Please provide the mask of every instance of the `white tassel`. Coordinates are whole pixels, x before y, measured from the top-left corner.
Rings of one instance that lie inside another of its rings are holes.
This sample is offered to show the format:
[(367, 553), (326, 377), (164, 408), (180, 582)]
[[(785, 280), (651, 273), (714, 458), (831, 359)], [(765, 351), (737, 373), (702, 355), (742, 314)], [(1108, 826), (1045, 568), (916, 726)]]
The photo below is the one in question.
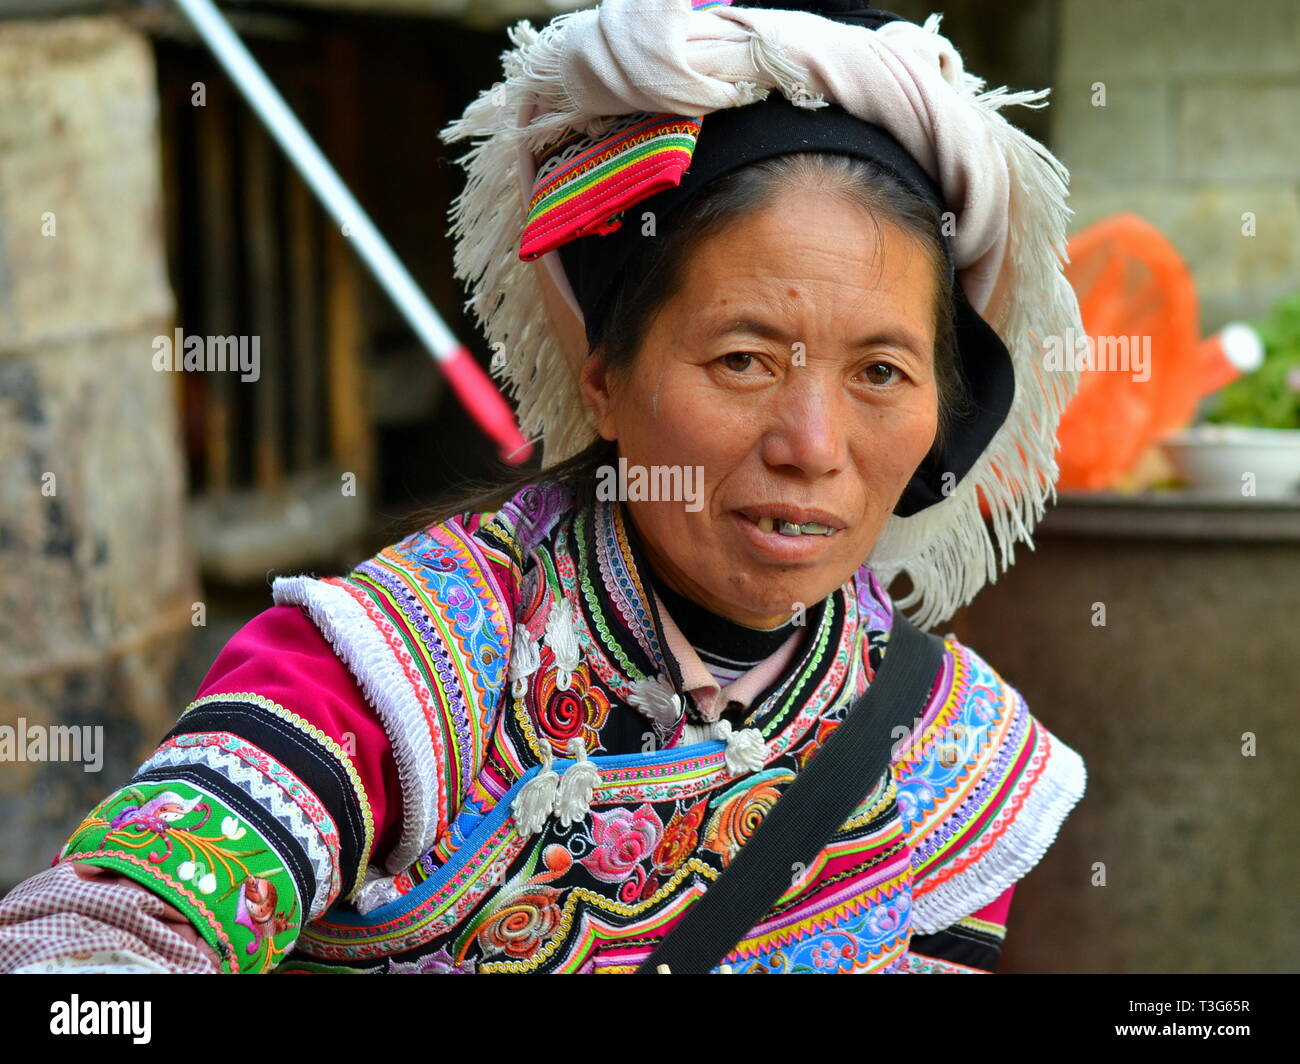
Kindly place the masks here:
[[(931, 628), (971, 601), (980, 590), (1013, 564), (1017, 540), (1034, 547), (1030, 529), (1044, 516), (1046, 501), (1056, 499), (1056, 431), (1061, 415), (1078, 388), (1077, 368), (1049, 371), (1043, 366), (1041, 338), (1079, 329), (1077, 296), (1056, 261), (1065, 256), (1068, 172), (1058, 160), (997, 112), (1010, 104), (1043, 107), (1047, 90), (1009, 92), (1003, 87), (969, 96), (1022, 188), (1010, 223), (1010, 276), (1003, 281), (1016, 296), (985, 312), (987, 323), (1004, 339), (1016, 369), (1017, 386), (1008, 416), (991, 443), (948, 498), (908, 518), (890, 517), (867, 562), (886, 587), (902, 572), (907, 572), (913, 591), (892, 603), (900, 611), (919, 605), (908, 617), (921, 629)], [(980, 494), (988, 500), (993, 536), (980, 512)], [(972, 89), (978, 80), (964, 75)]]
[(576, 737), (569, 741), (568, 749), (578, 762), (565, 771), (561, 778), (554, 802), (553, 811), (563, 825), (568, 826), (586, 818), (589, 812), (595, 785), (599, 779), (598, 768), (589, 760), (583, 740)]
[(749, 40), (752, 60), (755, 68), (766, 72), (775, 80), (792, 104), (807, 109), (817, 109), (827, 106), (823, 94), (808, 89), (809, 71), (789, 58), (780, 44), (769, 40), (758, 33), (751, 33)]
[(752, 728), (746, 728), (734, 732), (730, 722), (724, 719), (717, 722), (713, 729), (713, 737), (726, 743), (726, 763), (728, 771), (733, 777), (760, 770), (764, 767), (766, 749), (764, 740), (760, 732)]
[(369, 866), (366, 871), (363, 884), (352, 899), (355, 907), (361, 915), (365, 915), (400, 896), (395, 883), (395, 877), (373, 866)]
[(554, 807), (559, 778), (553, 767), (553, 762), (549, 741), (543, 740), (543, 763), (541, 771), (523, 786), (512, 804), (512, 812), (521, 835), (526, 837), (542, 830)]
[(628, 701), (652, 721), (660, 730), (668, 731), (683, 714), (681, 697), (672, 690), (666, 677), (661, 674), (657, 678), (640, 680), (631, 685)]
[(523, 625), (518, 626), (512, 648), (509, 670), (509, 677), (512, 682), (512, 691), (516, 698), (523, 697), (527, 689), (527, 678), (537, 671), (540, 665), (540, 654), (537, 642)]
[(559, 690), (568, 691), (573, 674), (580, 662), (580, 650), (576, 628), (573, 619), (571, 602), (567, 599), (561, 599), (552, 610), (547, 622), (546, 640), (554, 655), (557, 672), (556, 684)]

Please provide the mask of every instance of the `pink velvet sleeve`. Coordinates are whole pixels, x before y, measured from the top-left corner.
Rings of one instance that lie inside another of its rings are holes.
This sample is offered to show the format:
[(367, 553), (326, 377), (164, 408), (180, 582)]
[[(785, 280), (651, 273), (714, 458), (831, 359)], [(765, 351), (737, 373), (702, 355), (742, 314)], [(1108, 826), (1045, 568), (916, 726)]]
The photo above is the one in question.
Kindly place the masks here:
[(376, 834), (375, 857), (380, 858), (396, 844), (401, 828), (401, 791), (391, 745), (376, 714), (367, 703), (354, 677), (305, 613), (297, 606), (282, 605), (269, 608), (242, 627), (221, 651), (200, 686), (195, 698), (222, 693), (254, 692), (290, 708), (348, 749), (359, 773), (374, 816)]

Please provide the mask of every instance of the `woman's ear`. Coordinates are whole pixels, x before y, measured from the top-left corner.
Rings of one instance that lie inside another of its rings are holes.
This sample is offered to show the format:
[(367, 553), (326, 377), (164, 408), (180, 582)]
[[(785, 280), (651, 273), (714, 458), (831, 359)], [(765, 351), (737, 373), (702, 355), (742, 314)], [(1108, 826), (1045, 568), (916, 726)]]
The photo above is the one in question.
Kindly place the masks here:
[(613, 441), (618, 438), (615, 396), (615, 377), (603, 353), (598, 349), (589, 355), (580, 373), (579, 386), (584, 400), (593, 414), (599, 434), (604, 440)]

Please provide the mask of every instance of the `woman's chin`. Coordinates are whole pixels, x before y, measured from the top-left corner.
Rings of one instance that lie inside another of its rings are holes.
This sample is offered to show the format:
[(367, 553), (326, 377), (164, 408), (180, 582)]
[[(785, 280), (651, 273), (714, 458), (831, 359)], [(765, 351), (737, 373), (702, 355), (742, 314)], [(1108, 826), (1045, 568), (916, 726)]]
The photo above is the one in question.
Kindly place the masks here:
[(835, 542), (835, 536), (793, 537), (759, 531), (748, 519), (734, 518), (720, 532), (716, 524), (675, 532), (677, 542), (694, 545), (688, 556), (677, 555), (669, 568), (679, 575), (673, 586), (713, 611), (750, 627), (773, 628), (799, 617), (851, 579), (858, 566), (843, 559), (843, 545)]
[(728, 603), (715, 603), (714, 610), (750, 627), (769, 628), (780, 626), (793, 618), (800, 619), (818, 602), (825, 598), (844, 582), (830, 578), (820, 581), (808, 579), (808, 573), (795, 574), (775, 572), (769, 567), (764, 570), (757, 567), (737, 566), (731, 571), (742, 578), (727, 585), (731, 590)]

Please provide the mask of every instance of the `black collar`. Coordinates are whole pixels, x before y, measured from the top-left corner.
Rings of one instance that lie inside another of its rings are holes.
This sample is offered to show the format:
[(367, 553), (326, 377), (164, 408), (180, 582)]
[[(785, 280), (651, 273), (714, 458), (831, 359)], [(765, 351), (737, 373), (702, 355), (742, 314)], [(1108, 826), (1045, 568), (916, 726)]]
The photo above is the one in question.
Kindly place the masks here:
[(740, 668), (754, 665), (768, 658), (788, 639), (795, 629), (794, 618), (773, 629), (752, 628), (723, 617), (667, 586), (658, 574), (651, 573), (652, 582), (673, 620), (691, 645), (708, 664), (710, 660), (731, 664)]

